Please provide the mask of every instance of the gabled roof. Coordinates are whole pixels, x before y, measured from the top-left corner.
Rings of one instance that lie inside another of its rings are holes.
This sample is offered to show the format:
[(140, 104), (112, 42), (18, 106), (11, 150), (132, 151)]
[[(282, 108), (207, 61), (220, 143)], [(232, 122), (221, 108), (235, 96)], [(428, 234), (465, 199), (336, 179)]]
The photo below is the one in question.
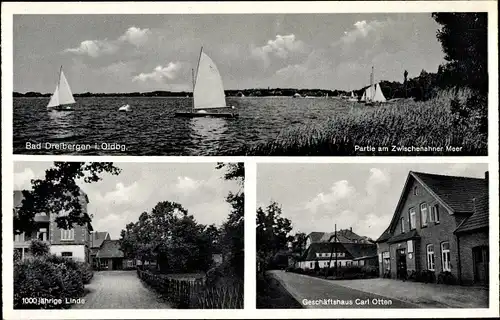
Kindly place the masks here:
[(344, 243), (342, 244), (346, 249), (352, 256), (354, 260), (362, 258), (365, 258), (377, 256), (377, 247), (375, 244), (353, 243)]
[[(365, 241), (369, 241), (367, 237), (360, 236), (349, 229), (342, 229), (337, 232), (337, 242), (346, 243), (350, 243), (356, 241), (361, 242)], [(335, 236), (335, 232), (311, 232), (306, 236), (311, 239), (311, 243), (326, 242), (330, 242)]]
[(99, 248), (105, 240), (111, 240), (110, 236), (108, 232), (93, 232), (91, 236), (91, 248)]
[(426, 187), (430, 189), (432, 193), (449, 206), (453, 212), (473, 212), (474, 206), (472, 199), (483, 195), (488, 192), (488, 186), (486, 180), (481, 178), (475, 178), (430, 174), (418, 172), (410, 172), (414, 177)]
[(315, 243), (312, 243), (309, 247), (304, 253), (300, 259), (304, 261), (323, 260), (330, 260), (330, 257), (317, 257), (316, 253), (329, 253), (337, 251), (338, 252), (347, 252), (346, 257), (342, 257), (342, 259), (348, 259), (352, 258), (345, 248), (341, 243), (327, 242), (319, 242)]
[(119, 240), (105, 240), (103, 243), (96, 256), (98, 258), (123, 258), (124, 256), (123, 250), (122, 252), (120, 248)]
[(488, 184), (486, 179), (454, 176), (450, 176), (410, 171), (408, 175), (391, 221), (389, 226), (384, 232), (376, 241), (381, 242), (388, 240), (395, 225), (397, 220), (397, 214), (400, 208), (404, 203), (405, 196), (407, 193), (410, 181), (414, 179), (418, 182), (444, 207), (451, 213), (474, 213), (474, 207), (473, 199), (488, 193)]
[(14, 208), (21, 206), (22, 201), (24, 198), (21, 190), (16, 190), (14, 191), (14, 195), (13, 202)]
[(489, 226), (489, 198), (487, 193), (481, 197), (475, 199), (475, 210), (472, 216), (464, 220), (461, 224), (455, 231), (456, 233), (463, 232), (472, 231), (477, 229), (484, 228)]

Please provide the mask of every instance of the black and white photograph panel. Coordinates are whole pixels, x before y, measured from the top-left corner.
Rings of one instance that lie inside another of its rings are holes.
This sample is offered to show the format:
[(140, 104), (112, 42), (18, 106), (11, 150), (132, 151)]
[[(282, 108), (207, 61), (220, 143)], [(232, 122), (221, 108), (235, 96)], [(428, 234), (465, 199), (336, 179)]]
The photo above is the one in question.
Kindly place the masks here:
[(13, 15), (13, 149), (16, 154), (138, 155), (173, 156), (330, 156), (403, 155), (456, 156), (487, 155), (488, 130), (488, 29), (488, 12), (429, 12), (421, 13), (231, 14), (185, 14)]
[(352, 164), (259, 164), (257, 170), (257, 308), (489, 308), (489, 177), (487, 164)]
[(14, 309), (243, 309), (244, 229), (244, 190), (244, 163), (135, 163), (83, 162), (23, 162), (14, 163), (14, 221), (13, 225), (14, 249)]

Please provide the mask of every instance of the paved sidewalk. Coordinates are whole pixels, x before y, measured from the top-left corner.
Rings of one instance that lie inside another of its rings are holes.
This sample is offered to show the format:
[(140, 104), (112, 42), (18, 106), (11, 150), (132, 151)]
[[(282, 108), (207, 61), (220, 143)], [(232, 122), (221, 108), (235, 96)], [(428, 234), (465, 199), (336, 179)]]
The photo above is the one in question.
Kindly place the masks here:
[(398, 280), (378, 278), (374, 279), (344, 280), (331, 280), (336, 284), (344, 287), (363, 291), (405, 301), (420, 305), (426, 308), (488, 308), (489, 290), (484, 288), (451, 285), (433, 284), (427, 284), (407, 281), (405, 282)]
[(276, 271), (268, 271), (268, 274), (279, 281), (282, 285), (293, 297), (298, 302), (305, 308), (326, 308), (330, 309), (339, 308), (420, 308), (420, 306), (412, 303), (384, 296), (350, 288), (338, 285), (333, 281), (323, 279), (294, 273), (275, 270)]
[(95, 272), (91, 283), (84, 287), (89, 292), (83, 297), (85, 304), (76, 304), (71, 308), (78, 309), (171, 309), (170, 305), (162, 300), (159, 296), (150, 289), (146, 288), (137, 275), (136, 271), (102, 271)]

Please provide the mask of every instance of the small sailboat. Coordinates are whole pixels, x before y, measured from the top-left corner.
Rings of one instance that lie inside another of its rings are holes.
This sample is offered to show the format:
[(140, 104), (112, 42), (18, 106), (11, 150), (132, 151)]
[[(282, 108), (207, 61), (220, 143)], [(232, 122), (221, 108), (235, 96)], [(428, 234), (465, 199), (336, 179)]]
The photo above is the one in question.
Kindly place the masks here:
[(71, 105), (76, 103), (75, 101), (68, 82), (65, 76), (61, 65), (60, 69), (58, 81), (54, 92), (47, 106), (47, 110), (64, 111), (73, 111)]
[[(201, 49), (195, 78), (193, 69), (193, 99), (192, 110), (188, 112), (176, 112), (175, 117), (210, 117), (233, 118), (238, 116), (238, 114), (234, 112), (234, 106), (228, 107), (226, 103), (222, 80), (219, 72), (215, 64), (209, 56), (203, 52), (203, 46)], [(226, 109), (231, 109), (231, 112), (208, 112), (207, 109), (217, 110)]]
[(351, 91), (351, 95), (348, 100), (350, 102), (357, 102), (358, 100), (359, 99), (355, 96), (353, 91)]
[(127, 104), (122, 106), (117, 110), (120, 112), (127, 112), (131, 111), (131, 108), (129, 104)]
[(371, 105), (385, 103), (386, 99), (383, 93), (379, 84), (379, 83), (374, 84), (374, 69), (372, 66), (372, 71), (370, 75), (370, 87), (367, 88), (363, 94), (362, 98), (361, 98), (360, 102), (365, 102), (365, 105)]

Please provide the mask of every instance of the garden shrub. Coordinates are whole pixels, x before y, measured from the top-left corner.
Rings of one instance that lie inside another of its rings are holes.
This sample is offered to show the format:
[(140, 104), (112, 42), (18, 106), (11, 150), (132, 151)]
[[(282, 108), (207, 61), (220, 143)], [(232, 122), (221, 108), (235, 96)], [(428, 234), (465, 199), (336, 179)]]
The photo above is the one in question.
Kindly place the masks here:
[[(46, 255), (44, 256), (32, 256), (18, 262), (14, 266), (14, 308), (19, 309), (57, 309), (70, 307), (64, 303), (65, 298), (80, 298), (84, 293), (84, 280), (81, 263), (78, 263), (72, 260), (52, 255)], [(25, 298), (44, 298), (51, 301), (47, 303), (33, 303), (33, 301)], [(62, 299), (62, 303), (53, 302)]]
[(30, 251), (33, 256), (43, 256), (48, 255), (50, 250), (48, 244), (39, 240), (32, 240), (29, 249)]
[(444, 271), (446, 272), (440, 272), (438, 276), (437, 283), (440, 284), (445, 284), (452, 285), (457, 283), (455, 276), (450, 272), (448, 271)]
[(86, 262), (77, 262), (77, 263), (79, 270), (82, 274), (83, 283), (88, 285), (93, 277), (93, 270), (91, 264), (90, 264)]

